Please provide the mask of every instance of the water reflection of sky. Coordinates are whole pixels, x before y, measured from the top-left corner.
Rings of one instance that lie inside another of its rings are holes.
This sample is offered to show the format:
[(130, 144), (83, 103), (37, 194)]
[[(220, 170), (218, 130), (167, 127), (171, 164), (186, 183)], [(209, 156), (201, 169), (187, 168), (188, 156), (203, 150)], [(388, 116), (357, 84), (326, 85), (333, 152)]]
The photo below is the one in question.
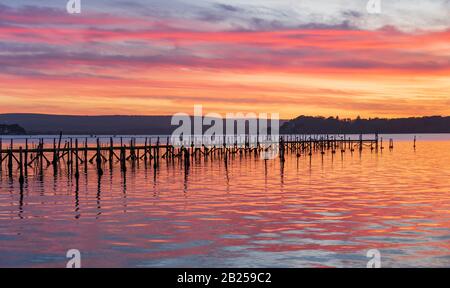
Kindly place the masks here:
[(191, 267), (239, 266), (250, 267), (302, 267), (306, 266), (365, 267), (367, 260), (365, 254), (368, 249), (375, 248), (381, 250), (383, 266), (450, 266), (450, 165), (450, 141), (428, 141), (420, 140), (415, 152), (410, 141), (400, 141), (393, 151), (353, 153), (317, 155), (297, 158), (294, 154), (288, 154), (284, 167), (277, 160), (265, 162), (251, 156), (237, 156), (225, 166), (223, 160), (211, 158), (192, 164), (187, 171), (177, 162), (162, 161), (158, 170), (141, 162), (128, 169), (124, 176), (117, 165), (111, 169), (106, 165), (101, 179), (96, 175), (94, 166), (89, 165), (87, 175), (82, 171), (78, 184), (63, 164), (55, 176), (51, 167), (42, 175), (31, 169), (22, 191), (15, 177), (10, 180), (4, 168), (0, 178), (0, 266), (48, 266), (65, 267), (65, 251), (73, 248), (81, 250), (84, 266)]

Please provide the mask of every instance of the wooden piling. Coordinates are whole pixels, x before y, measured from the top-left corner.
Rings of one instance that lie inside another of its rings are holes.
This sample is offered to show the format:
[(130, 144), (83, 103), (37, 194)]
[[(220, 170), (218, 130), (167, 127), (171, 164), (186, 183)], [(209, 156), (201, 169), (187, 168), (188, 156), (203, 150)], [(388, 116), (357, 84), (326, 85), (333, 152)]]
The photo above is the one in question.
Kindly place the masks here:
[(83, 161), (85, 164), (86, 167), (88, 160), (88, 140), (89, 139), (85, 138), (85, 142), (84, 145), (85, 143), (84, 147), (85, 145), (84, 154), (84, 161)]
[(27, 174), (28, 158), (28, 137), (25, 141), (25, 147), (24, 158), (24, 162), (25, 174)]
[(59, 137), (57, 149), (55, 152), (55, 160), (54, 165), (58, 165), (57, 164), (59, 160), (59, 155), (61, 146), (62, 136), (62, 130), (59, 135)]
[(97, 150), (96, 159), (97, 171), (99, 176), (103, 175), (102, 164), (101, 151), (100, 144), (100, 140), (101, 139), (97, 138)]
[(166, 145), (165, 150), (166, 150), (165, 154), (166, 160), (168, 160), (170, 156), (169, 153), (169, 137), (167, 137), (166, 141)]
[(43, 175), (43, 154), (44, 154), (43, 150), (44, 142), (42, 138), (39, 141), (40, 145), (39, 143), (39, 165), (40, 175)]
[(78, 140), (76, 137), (75, 142), (75, 177), (78, 181), (80, 175), (79, 170), (79, 160), (78, 151), (79, 153), (78, 148)]
[(73, 164), (72, 166), (73, 162), (73, 157), (74, 153), (72, 152), (74, 152), (73, 147), (73, 140), (74, 139), (70, 138), (69, 151), (69, 160), (71, 168), (72, 170)]
[(113, 139), (114, 138), (110, 137), (109, 155), (109, 160), (110, 164), (112, 164), (114, 152), (114, 144)]
[(11, 140), (11, 144), (10, 149), (8, 155), (8, 160), (7, 164), (8, 168), (8, 174), (11, 178), (12, 177), (13, 165), (13, 140)]
[(148, 151), (147, 148), (148, 150), (147, 144), (148, 146), (148, 138), (146, 137), (145, 136), (144, 152), (143, 158), (144, 158), (145, 167), (147, 167), (147, 155)]
[(22, 148), (21, 146), (19, 149), (19, 183), (22, 185), (24, 182), (23, 164), (23, 159)]
[(125, 172), (126, 170), (126, 152), (125, 147), (121, 145), (120, 150), (120, 161), (121, 171)]

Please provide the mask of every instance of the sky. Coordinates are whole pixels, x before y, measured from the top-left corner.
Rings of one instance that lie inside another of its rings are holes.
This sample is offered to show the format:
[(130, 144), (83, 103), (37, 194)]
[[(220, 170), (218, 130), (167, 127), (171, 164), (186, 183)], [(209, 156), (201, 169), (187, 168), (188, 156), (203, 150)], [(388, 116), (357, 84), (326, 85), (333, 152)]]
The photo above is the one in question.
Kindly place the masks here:
[(1, 0), (0, 5), (0, 113), (36, 113), (90, 115), (166, 115), (183, 112), (192, 114), (194, 104), (203, 105), (205, 112), (228, 113), (234, 112), (277, 113), (285, 120), (300, 115), (353, 117), (396, 117), (450, 115), (450, 0), (381, 0), (381, 14), (370, 14), (366, 8), (367, 0), (225, 0), (81, 0), (81, 13), (72, 15), (66, 12), (67, 0)]

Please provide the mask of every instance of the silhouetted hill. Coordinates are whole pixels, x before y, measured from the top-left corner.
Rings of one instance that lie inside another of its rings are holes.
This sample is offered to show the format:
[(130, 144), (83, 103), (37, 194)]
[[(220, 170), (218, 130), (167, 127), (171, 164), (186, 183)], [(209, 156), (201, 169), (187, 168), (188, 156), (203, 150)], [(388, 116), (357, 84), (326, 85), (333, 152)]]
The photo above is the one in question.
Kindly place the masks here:
[(22, 135), (26, 133), (25, 129), (17, 124), (7, 125), (0, 124), (0, 135)]
[(66, 134), (101, 134), (105, 135), (132, 134), (149, 134), (162, 135), (169, 134), (173, 129), (170, 124), (171, 116), (77, 116), (55, 115), (33, 114), (0, 114), (0, 123), (5, 124), (17, 124), (24, 127), (28, 134), (54, 134), (62, 131)]
[(337, 134), (382, 133), (386, 134), (393, 133), (450, 133), (450, 117), (442, 117), (438, 116), (426, 117), (387, 119), (373, 118), (375, 119), (364, 119), (358, 118), (353, 120), (349, 119), (342, 119), (331, 117), (327, 118), (321, 117), (300, 116), (283, 124), (280, 129), (281, 133), (290, 134)]
[[(65, 134), (84, 134), (107, 135), (170, 135), (178, 126), (171, 126), (171, 116), (78, 116), (56, 115), (34, 114), (0, 114), (0, 124), (18, 124), (24, 127), (28, 134), (58, 134), (61, 130)], [(208, 127), (204, 127), (205, 131)], [(194, 122), (192, 117), (192, 123)]]
[[(66, 134), (127, 135), (170, 135), (177, 126), (171, 126), (171, 116), (78, 116), (31, 114), (0, 114), (0, 134), (7, 134), (3, 130), (10, 134), (33, 134), (56, 134), (62, 131)], [(332, 134), (343, 133), (348, 134), (373, 133), (450, 133), (450, 117), (443, 117), (437, 116), (431, 117), (388, 119), (341, 119), (332, 117), (328, 118), (320, 117), (301, 116), (289, 121), (280, 120), (280, 134), (300, 133), (313, 134), (327, 133)], [(1, 127), (10, 127), (5, 130)]]

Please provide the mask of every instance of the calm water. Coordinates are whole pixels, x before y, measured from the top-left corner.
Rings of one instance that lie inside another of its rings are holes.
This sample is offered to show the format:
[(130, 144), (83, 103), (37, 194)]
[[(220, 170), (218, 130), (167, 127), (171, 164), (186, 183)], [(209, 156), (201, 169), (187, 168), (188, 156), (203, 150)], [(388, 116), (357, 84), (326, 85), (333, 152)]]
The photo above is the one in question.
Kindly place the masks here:
[(374, 248), (380, 250), (383, 267), (404, 267), (417, 266), (450, 267), (450, 135), (421, 135), (415, 151), (410, 136), (396, 136), (395, 150), (376, 153), (366, 150), (361, 153), (314, 155), (312, 159), (288, 154), (283, 168), (277, 160), (265, 162), (251, 157), (237, 157), (225, 167), (223, 161), (211, 159), (192, 164), (189, 170), (183, 169), (177, 162), (167, 164), (163, 160), (158, 171), (140, 164), (123, 175), (117, 165), (111, 170), (106, 165), (104, 174), (99, 180), (93, 166), (89, 165), (87, 175), (83, 172), (77, 185), (63, 165), (55, 177), (51, 166), (40, 176), (31, 171), (21, 192), (16, 174), (11, 181), (4, 169), (0, 177), (0, 266), (66, 267), (66, 250), (74, 248), (81, 250), (83, 267), (318, 267), (366, 267), (366, 250)]

